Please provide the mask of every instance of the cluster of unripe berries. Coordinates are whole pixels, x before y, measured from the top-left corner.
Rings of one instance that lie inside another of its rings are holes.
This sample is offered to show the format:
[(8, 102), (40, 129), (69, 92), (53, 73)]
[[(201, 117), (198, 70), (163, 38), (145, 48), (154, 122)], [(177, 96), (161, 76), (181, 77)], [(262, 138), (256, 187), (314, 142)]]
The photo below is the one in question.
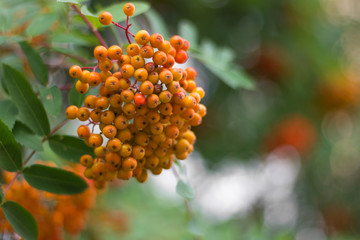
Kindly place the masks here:
[[(175, 63), (184, 63), (188, 57), (186, 52), (189, 48), (189, 42), (178, 36), (173, 36), (168, 42), (159, 34), (150, 35), (146, 30), (141, 30), (135, 36), (135, 42), (128, 45), (125, 54), (120, 46), (114, 45), (107, 49), (103, 46), (97, 46), (94, 50), (94, 57), (98, 60), (98, 64), (91, 72), (76, 65), (71, 67), (69, 71), (70, 77), (77, 78), (76, 89), (81, 94), (87, 93), (89, 86), (95, 87), (99, 86), (99, 96), (89, 95), (85, 98), (84, 107), (69, 106), (65, 112), (69, 119), (77, 119), (90, 122), (80, 126), (77, 131), (79, 138), (84, 139), (85, 143), (94, 149), (95, 159), (90, 155), (83, 155), (80, 160), (81, 164), (86, 167), (84, 174), (87, 178), (95, 180), (94, 185), (98, 188), (103, 188), (106, 182), (118, 178), (124, 180), (134, 177), (140, 182), (145, 182), (148, 177), (148, 169), (154, 174), (160, 174), (163, 169), (170, 169), (175, 158), (183, 160), (192, 152), (196, 136), (191, 130), (191, 126), (198, 126), (206, 114), (206, 107), (200, 103), (205, 94), (204, 90), (196, 84), (197, 71), (191, 67), (184, 69), (173, 67)], [(102, 13), (99, 17), (100, 22), (107, 24), (112, 21), (111, 13)], [(100, 133), (94, 133), (88, 125), (99, 125)], [(124, 8), (125, 14), (134, 14), (128, 8), (128, 3)], [(97, 67), (102, 71), (99, 73), (95, 71)]]
[[(74, 237), (86, 228), (86, 219), (90, 209), (95, 205), (96, 192), (94, 188), (89, 188), (80, 194), (70, 195), (60, 195), (41, 191), (32, 187), (23, 178), (15, 181), (11, 188), (9, 190), (6, 195), (7, 200), (15, 201), (20, 204), (32, 214), (37, 222), (39, 235), (38, 240), (61, 240), (65, 239), (64, 232), (69, 235)], [(1, 209), (0, 210), (0, 233), (1, 239), (19, 239), (11, 225), (6, 219)], [(3, 172), (2, 175), (2, 180), (8, 185), (17, 173)], [(82, 166), (77, 165), (70, 167), (65, 167), (66, 170), (81, 174)], [(42, 163), (40, 164), (55, 166), (48, 163)]]

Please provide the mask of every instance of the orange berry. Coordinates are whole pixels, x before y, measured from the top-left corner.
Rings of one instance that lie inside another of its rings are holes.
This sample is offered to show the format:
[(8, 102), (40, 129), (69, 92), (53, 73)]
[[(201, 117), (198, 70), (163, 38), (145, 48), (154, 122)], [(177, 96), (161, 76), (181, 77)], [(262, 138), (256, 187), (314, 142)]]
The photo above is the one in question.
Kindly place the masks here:
[(178, 127), (177, 127), (173, 125), (168, 125), (170, 126), (167, 126), (164, 130), (166, 136), (170, 138), (174, 138), (178, 137), (179, 133), (179, 131)]
[(145, 30), (141, 30), (137, 32), (135, 36), (135, 40), (139, 45), (143, 45), (147, 44), (150, 40), (150, 36), (148, 32)]
[(84, 125), (80, 125), (77, 130), (78, 137), (82, 139), (88, 138), (90, 135), (90, 131), (89, 127)]
[(107, 51), (108, 53), (108, 57), (113, 60), (120, 60), (122, 56), (122, 51), (121, 47), (117, 45), (114, 45), (110, 47), (109, 48)]
[(124, 89), (128, 89), (131, 85), (131, 81), (129, 79), (125, 78), (121, 78), (120, 81), (120, 88), (124, 90)]
[(159, 74), (155, 71), (154, 71), (149, 74), (148, 75), (148, 79), (151, 83), (156, 84), (158, 82), (159, 78)]
[(108, 124), (112, 124), (113, 120), (114, 122), (115, 117), (115, 113), (109, 110), (102, 112), (101, 115), (101, 123), (108, 125)]
[(156, 156), (149, 156), (151, 157), (147, 157), (146, 160), (145, 167), (150, 168), (155, 168), (159, 163), (159, 158)]
[(164, 115), (171, 115), (172, 113), (173, 108), (171, 103), (161, 103), (158, 108), (160, 113)]
[(95, 108), (95, 104), (97, 97), (94, 95), (90, 95), (86, 96), (86, 97), (84, 101), (84, 105), (88, 108), (92, 108), (91, 109)]
[(150, 73), (154, 71), (155, 70), (155, 66), (153, 62), (149, 62), (145, 64), (145, 69)]
[(195, 80), (197, 77), (197, 72), (194, 68), (190, 67), (186, 68), (185, 70), (187, 74), (187, 79)]
[(95, 58), (100, 61), (100, 60), (108, 58), (107, 57), (108, 52), (107, 50), (104, 46), (100, 45), (96, 47), (95, 48), (93, 53)]
[(133, 171), (126, 171), (122, 169), (121, 168), (118, 172), (117, 177), (122, 180), (127, 180), (131, 179), (131, 178), (133, 175)]
[(174, 36), (170, 39), (170, 43), (172, 47), (173, 47), (177, 50), (179, 50), (183, 47), (184, 41), (180, 36), (176, 35)]
[(145, 105), (146, 101), (146, 99), (144, 95), (140, 93), (136, 93), (134, 97), (134, 103), (138, 106), (140, 106)]
[(96, 108), (103, 110), (107, 109), (109, 105), (109, 101), (107, 97), (101, 97), (97, 98), (97, 99), (95, 103)]
[(139, 145), (144, 147), (148, 145), (149, 141), (149, 138), (146, 133), (140, 132), (135, 136), (135, 143)]
[(122, 66), (126, 64), (129, 64), (131, 60), (130, 57), (131, 56), (126, 55), (122, 55), (120, 60), (118, 62), (119, 66)]
[(78, 109), (77, 113), (77, 117), (80, 121), (84, 121), (88, 120), (90, 116), (90, 112), (89, 109), (85, 108), (86, 107), (82, 107)]
[(116, 128), (121, 130), (127, 128), (128, 124), (128, 121), (126, 117), (122, 115), (120, 115), (116, 117), (114, 121), (114, 124)]
[(187, 92), (191, 92), (195, 90), (196, 88), (196, 82), (192, 80), (187, 80), (188, 85), (186, 90)]
[(82, 156), (81, 156), (80, 160), (80, 164), (84, 166), (85, 167), (91, 167), (93, 164), (94, 160), (92, 156), (87, 154)]
[(84, 83), (79, 80), (78, 80), (75, 85), (75, 87), (76, 91), (80, 93), (80, 94), (84, 94), (88, 91), (89, 87), (89, 84), (88, 83)]
[(153, 62), (157, 65), (162, 65), (166, 64), (167, 60), (167, 54), (161, 51), (157, 51), (157, 53), (156, 51), (153, 57)]
[(121, 98), (120, 94), (114, 94), (110, 97), (109, 102), (111, 107), (116, 108), (120, 108), (122, 104)]
[(169, 68), (173, 67), (175, 63), (175, 59), (172, 55), (168, 54), (167, 57), (167, 61), (165, 65), (164, 63), (164, 67)]
[(168, 90), (169, 91), (173, 94), (175, 94), (179, 92), (180, 90), (181, 92), (181, 87), (180, 83), (176, 81), (173, 81), (168, 84), (166, 86)]
[(149, 81), (145, 81), (141, 83), (139, 90), (140, 90), (142, 94), (147, 95), (149, 95), (153, 93), (154, 89), (154, 85)]
[(172, 73), (168, 70), (164, 69), (164, 71), (163, 69), (159, 75), (159, 78), (162, 83), (167, 84), (171, 83), (173, 81), (173, 77)]
[(90, 72), (88, 70), (84, 70), (83, 72), (82, 70), (82, 75), (80, 79), (79, 80), (84, 83), (88, 83), (88, 79)]
[(162, 45), (164, 41), (164, 39), (162, 35), (157, 33), (156, 33), (152, 35), (151, 35), (150, 39), (150, 43), (152, 47), (156, 48), (160, 48)]
[(112, 91), (116, 91), (120, 89), (120, 82), (118, 78), (111, 76), (112, 77), (108, 77), (105, 82), (105, 86), (108, 90)]
[(143, 183), (147, 181), (148, 177), (148, 173), (144, 168), (142, 172), (137, 178), (136, 176), (136, 178), (138, 182)]
[(121, 100), (124, 102), (129, 103), (133, 100), (134, 96), (134, 93), (130, 90), (123, 90), (120, 95), (121, 96)]
[(103, 59), (99, 61), (99, 69), (103, 71), (110, 71), (112, 68), (112, 61), (110, 59), (106, 58), (107, 59)]
[(128, 45), (126, 50), (128, 55), (131, 56), (139, 55), (140, 49), (139, 45), (135, 43), (132, 43)]
[(129, 141), (131, 140), (133, 136), (132, 135), (132, 134), (128, 128), (125, 128), (125, 129), (118, 131), (117, 138), (121, 140), (122, 142)]
[(183, 50), (179, 50), (178, 52), (177, 50), (175, 57), (175, 61), (180, 64), (185, 63), (187, 61), (188, 57), (188, 56), (187, 52)]
[(105, 87), (105, 85), (101, 85), (99, 88), (99, 94), (104, 97), (108, 97), (107, 98), (111, 97), (111, 95), (112, 95), (114, 91), (112, 91)]
[(186, 96), (183, 102), (183, 105), (187, 108), (193, 108), (196, 104), (197, 103), (196, 99), (192, 96)]
[(135, 10), (135, 5), (131, 3), (126, 3), (123, 8), (123, 12), (124, 12), (126, 16), (132, 16), (134, 14)]
[(111, 13), (105, 11), (101, 13), (98, 18), (100, 23), (104, 25), (108, 25), (111, 24), (113, 18), (111, 14)]
[(145, 63), (145, 61), (143, 57), (139, 55), (136, 55), (132, 57), (131, 60), (131, 65), (133, 65), (133, 67), (137, 69), (140, 68), (144, 67)]
[(95, 122), (100, 122), (101, 116), (101, 110), (99, 109), (93, 109), (95, 110), (91, 111), (90, 116), (91, 119)]
[(183, 38), (184, 42), (184, 43), (181, 49), (185, 51), (188, 51), (189, 47), (190, 49), (190, 44), (188, 40), (184, 39)]
[(132, 150), (132, 157), (136, 159), (142, 159), (145, 155), (145, 148), (139, 145), (135, 145)]
[(98, 86), (100, 84), (101, 80), (101, 75), (99, 73), (95, 72), (91, 72), (88, 77), (88, 82), (90, 86)]
[(117, 128), (116, 130), (115, 126), (111, 125), (108, 125), (104, 127), (102, 131), (105, 137), (108, 137), (106, 138), (111, 139), (115, 137), (117, 133)]
[(131, 78), (134, 74), (135, 69), (134, 68), (133, 66), (129, 64), (126, 64), (122, 66), (120, 72), (121, 70), (121, 73), (124, 79), (125, 78)]
[(147, 96), (146, 103), (149, 108), (155, 108), (160, 104), (159, 97), (155, 94), (151, 94)]
[(133, 170), (137, 167), (137, 163), (136, 159), (132, 158), (133, 157), (129, 157), (125, 158), (122, 162), (122, 170), (126, 171), (130, 171)]
[(94, 149), (94, 153), (97, 157), (101, 157), (105, 155), (107, 151), (107, 148), (104, 146), (100, 146)]
[(141, 81), (141, 82), (146, 80), (148, 77), (148, 73), (145, 68), (138, 68), (140, 69), (136, 69), (134, 73), (134, 77), (137, 81)]
[(136, 109), (135, 104), (131, 103), (126, 103), (125, 105), (124, 103), (123, 110), (124, 114), (128, 116), (133, 116), (131, 115), (135, 114)]
[(120, 150), (120, 156), (123, 157), (127, 157), (131, 155), (132, 151), (132, 146), (129, 144), (123, 144)]
[(168, 54), (171, 48), (171, 45), (169, 41), (165, 40), (164, 40), (161, 46), (160, 48), (159, 46), (159, 50), (164, 52)]
[(93, 134), (95, 133), (91, 134), (90, 135), (88, 139), (89, 145), (94, 148), (101, 146), (103, 142), (103, 139), (101, 135), (99, 134)]
[(120, 151), (122, 145), (121, 141), (117, 138), (112, 138), (114, 139), (109, 140), (107, 144), (107, 149), (108, 147), (109, 151), (113, 152), (117, 152)]
[(143, 45), (145, 46), (141, 47), (140, 51), (140, 55), (144, 58), (149, 58), (153, 57), (154, 53), (154, 50), (152, 46), (150, 45)]
[(69, 70), (69, 75), (73, 78), (81, 78), (82, 76), (82, 70), (80, 66), (76, 65), (72, 66)]

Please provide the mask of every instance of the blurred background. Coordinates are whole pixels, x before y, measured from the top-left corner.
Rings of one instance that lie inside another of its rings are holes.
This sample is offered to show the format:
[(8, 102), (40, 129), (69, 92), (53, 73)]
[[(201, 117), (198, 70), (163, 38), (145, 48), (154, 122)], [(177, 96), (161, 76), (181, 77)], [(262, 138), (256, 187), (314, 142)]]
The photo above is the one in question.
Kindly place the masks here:
[[(138, 240), (142, 239), (279, 240), (351, 240), (360, 238), (360, 206), (359, 202), (360, 170), (359, 86), (360, 56), (360, 2), (356, 0), (189, 0), (154, 0), (141, 2), (144, 13), (131, 19), (133, 32), (145, 27), (150, 33), (160, 32), (167, 36), (179, 34), (191, 42), (191, 54), (186, 66), (193, 66), (198, 72), (198, 85), (206, 90), (205, 103), (209, 112), (201, 126), (195, 128), (197, 139), (194, 153), (178, 167), (182, 177), (193, 186), (195, 198), (190, 204), (175, 193), (177, 179), (172, 171), (167, 171), (158, 176), (151, 176), (147, 183), (141, 185), (132, 180), (127, 183), (114, 183), (106, 193), (98, 195), (96, 207), (90, 212), (86, 230), (79, 235), (68, 239), (115, 239)], [(50, 70), (51, 85), (64, 85), (73, 82), (67, 75), (67, 69), (73, 64), (89, 64), (92, 60), (92, 48), (98, 43), (87, 27), (66, 4), (39, 0), (0, 0), (0, 60), (13, 65), (32, 79), (28, 64), (16, 42), (26, 39), (41, 55)], [(109, 44), (125, 44), (123, 33), (117, 29), (104, 28), (99, 30)], [(119, 1), (104, 0), (90, 0), (82, 10), (90, 14)], [(63, 163), (67, 160), (59, 158), (45, 145), (43, 150), (35, 158)], [(79, 122), (73, 122), (61, 132), (74, 135)], [(68, 103), (69, 92), (63, 91), (63, 112)], [(53, 123), (60, 122), (65, 116), (51, 118)], [(0, 100), (5, 97), (4, 90), (0, 90)]]

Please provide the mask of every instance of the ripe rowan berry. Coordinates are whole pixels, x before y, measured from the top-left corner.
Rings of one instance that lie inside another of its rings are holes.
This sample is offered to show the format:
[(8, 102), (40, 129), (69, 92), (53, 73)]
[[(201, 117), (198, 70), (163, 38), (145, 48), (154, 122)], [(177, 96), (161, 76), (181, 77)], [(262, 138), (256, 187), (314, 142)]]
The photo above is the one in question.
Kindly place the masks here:
[(130, 90), (123, 90), (120, 95), (121, 96), (121, 100), (124, 102), (128, 103), (132, 102), (132, 101), (134, 97), (134, 93)]
[(117, 129), (121, 130), (127, 128), (128, 124), (128, 121), (126, 117), (122, 115), (120, 115), (116, 117), (114, 121), (114, 124)]
[(131, 60), (131, 66), (132, 64), (135, 69), (142, 68), (145, 66), (145, 61), (143, 57), (139, 55), (136, 55), (132, 57)]
[(97, 97), (94, 95), (89, 95), (85, 98), (84, 103), (84, 105), (88, 108), (94, 109), (95, 108), (95, 104)]
[(154, 54), (154, 50), (152, 46), (150, 45), (145, 45), (140, 48), (140, 52), (139, 52), (141, 57), (146, 58), (152, 58)]
[(101, 123), (105, 124), (106, 125), (112, 124), (113, 120), (114, 122), (115, 116), (114, 112), (113, 112), (109, 110), (102, 112), (101, 115)]
[(151, 168), (155, 168), (159, 163), (159, 159), (158, 157), (153, 155), (153, 156), (148, 157), (146, 158), (145, 167), (150, 169)]
[(101, 110), (103, 110), (107, 109), (109, 105), (109, 101), (107, 97), (101, 97), (97, 98), (97, 99), (95, 103), (95, 107)]
[(113, 152), (117, 152), (120, 151), (122, 145), (121, 141), (117, 138), (112, 138), (114, 139), (110, 139), (107, 144), (107, 149), (108, 147), (109, 151)]
[(174, 125), (170, 125), (168, 126), (164, 129), (164, 130), (166, 137), (171, 138), (175, 138), (179, 135), (179, 131), (178, 127), (177, 127)]
[(164, 41), (164, 39), (162, 35), (158, 33), (154, 33), (156, 34), (151, 35), (150, 39), (150, 43), (152, 47), (156, 48), (160, 48), (162, 45)]
[(134, 74), (135, 69), (134, 68), (133, 66), (129, 64), (126, 64), (122, 66), (121, 69), (121, 73), (124, 78), (131, 78)]
[(151, 83), (156, 84), (158, 82), (159, 78), (159, 77), (158, 73), (154, 71), (155, 72), (151, 72), (148, 76), (148, 79)]
[(176, 81), (173, 81), (168, 84), (166, 86), (168, 90), (169, 91), (173, 94), (175, 94), (179, 92), (181, 88), (180, 83)]
[(88, 138), (90, 135), (90, 131), (89, 127), (84, 125), (80, 125), (77, 130), (78, 137), (82, 139)]
[(171, 46), (175, 48), (176, 50), (180, 50), (183, 46), (184, 42), (183, 38), (179, 37), (181, 36), (176, 35), (172, 37), (171, 36), (170, 42)]
[(78, 111), (78, 108), (74, 105), (69, 106), (66, 110), (66, 115), (68, 119), (76, 119)]
[(132, 103), (126, 103), (125, 105), (124, 103), (123, 110), (123, 111), (125, 115), (130, 116), (134, 114), (135, 114), (136, 108), (134, 104)]
[(137, 168), (132, 171), (133, 175), (133, 177), (137, 178), (137, 177), (141, 175), (143, 168), (142, 170), (142, 166), (138, 166), (140, 165), (138, 164)]
[(130, 144), (124, 143), (126, 144), (123, 144), (121, 148), (119, 153), (121, 157), (127, 157), (131, 155), (132, 151), (132, 146)]
[(155, 52), (152, 59), (153, 59), (154, 64), (158, 65), (162, 65), (166, 64), (167, 60), (167, 54), (161, 51), (156, 51), (158, 52)]
[(135, 5), (131, 3), (126, 3), (123, 8), (123, 12), (124, 12), (126, 16), (132, 16), (134, 14), (135, 10)]
[(88, 79), (90, 72), (88, 70), (84, 70), (83, 72), (82, 70), (82, 74), (79, 80), (83, 83), (88, 83)]
[(69, 75), (73, 78), (81, 78), (82, 74), (82, 70), (80, 66), (76, 65), (72, 66), (69, 70)]
[(122, 169), (121, 168), (118, 172), (117, 177), (122, 180), (127, 180), (131, 179), (131, 178), (133, 175), (133, 171), (126, 171)]
[(151, 95), (148, 95), (146, 99), (146, 103), (149, 108), (153, 108), (152, 109), (157, 107), (160, 103), (159, 98), (158, 96), (154, 94), (149, 94)]
[(162, 133), (163, 131), (163, 124), (162, 124), (159, 122), (155, 123), (150, 124), (150, 130), (153, 135), (158, 135)]
[(137, 166), (137, 162), (136, 159), (135, 159), (131, 157), (129, 157), (125, 158), (122, 162), (122, 170), (126, 171), (130, 171), (134, 170)]
[(146, 170), (144, 168), (140, 175), (136, 177), (136, 178), (139, 183), (143, 183), (147, 181), (148, 177), (148, 174)]
[[(140, 93), (136, 93), (134, 97), (134, 102), (137, 106), (141, 106), (146, 104), (146, 99), (144, 95)], [(141, 90), (141, 85), (140, 88)]]
[(128, 45), (126, 50), (128, 55), (131, 57), (138, 55), (139, 55), (140, 51), (140, 49), (139, 45), (135, 43), (132, 43)]
[(188, 57), (188, 56), (187, 52), (181, 49), (180, 50), (176, 52), (175, 59), (176, 62), (180, 64), (185, 63), (187, 61)]
[(92, 133), (92, 135), (91, 133), (88, 139), (89, 145), (94, 148), (101, 146), (103, 142), (103, 139), (101, 135), (100, 134), (96, 134)]
[(94, 154), (98, 157), (102, 157), (106, 155), (105, 154), (107, 153), (107, 148), (104, 146), (98, 146), (100, 147), (96, 147), (94, 150)]
[(142, 94), (147, 95), (149, 95), (153, 93), (154, 89), (154, 85), (149, 81), (145, 81), (141, 83), (139, 90), (140, 90)]
[(91, 72), (88, 77), (88, 82), (90, 86), (97, 86), (99, 85), (101, 81), (101, 77), (99, 73), (95, 72)]
[(90, 119), (91, 117), (92, 121), (96, 122), (100, 122), (101, 116), (101, 112), (103, 112), (99, 109), (96, 109), (92, 110), (90, 114)]
[(79, 80), (78, 80), (75, 85), (75, 87), (76, 91), (80, 93), (80, 94), (84, 94), (88, 91), (89, 87), (89, 84), (88, 83), (84, 83)]
[(101, 14), (100, 12), (99, 18), (99, 22), (104, 25), (108, 25), (111, 24), (113, 18), (111, 14), (112, 13), (106, 12), (102, 12)]
[(80, 160), (80, 164), (84, 166), (85, 167), (91, 167), (93, 164), (94, 159), (93, 158), (91, 155), (86, 154), (86, 155), (81, 156)]
[(99, 69), (103, 71), (109, 71), (111, 70), (113, 65), (111, 60), (109, 59), (103, 59), (99, 61)]
[(164, 91), (163, 91), (159, 94), (159, 98), (162, 103), (167, 103), (171, 101), (169, 100), (171, 100), (173, 96), (172, 93), (166, 90)]
[(126, 64), (130, 64), (131, 58), (130, 60), (130, 56), (126, 55), (122, 55), (120, 60), (118, 62), (119, 66), (122, 66)]
[(117, 133), (117, 130), (115, 126), (111, 125), (108, 125), (104, 127), (102, 131), (102, 132), (106, 138), (107, 137), (109, 139), (111, 139), (115, 137)]
[(145, 64), (145, 69), (150, 73), (154, 71), (155, 70), (155, 66), (153, 62), (149, 62)]
[(86, 107), (82, 107), (78, 109), (77, 113), (77, 117), (80, 121), (84, 121), (88, 120), (90, 116), (90, 112), (89, 109), (85, 108)]
[(114, 45), (108, 48), (110, 49), (107, 50), (108, 54), (108, 57), (113, 60), (120, 60), (122, 55), (122, 51), (121, 47), (117, 45)]
[(129, 88), (131, 84), (130, 80), (126, 78), (121, 78), (120, 81), (120, 88), (124, 90)]
[(147, 44), (150, 40), (150, 34), (145, 30), (141, 30), (136, 33), (135, 38), (136, 43), (140, 44), (138, 45), (143, 45)]
[(103, 46), (100, 45), (96, 47), (95, 48), (93, 53), (95, 58), (100, 61), (100, 60), (108, 58), (107, 57), (107, 53), (108, 55), (107, 49)]
[(189, 47), (190, 49), (190, 44), (188, 40), (184, 39), (184, 43), (181, 49), (185, 51), (188, 51)]
[(105, 82), (105, 86), (108, 90), (112, 91), (115, 91), (120, 89), (120, 82), (118, 78), (111, 76), (112, 77), (108, 77)]
[(148, 77), (148, 73), (145, 68), (138, 68), (140, 69), (136, 69), (134, 73), (134, 77), (136, 80), (141, 82), (146, 80)]
[(187, 74), (187, 79), (194, 80), (197, 78), (197, 72), (194, 68), (190, 67), (186, 68), (185, 70)]

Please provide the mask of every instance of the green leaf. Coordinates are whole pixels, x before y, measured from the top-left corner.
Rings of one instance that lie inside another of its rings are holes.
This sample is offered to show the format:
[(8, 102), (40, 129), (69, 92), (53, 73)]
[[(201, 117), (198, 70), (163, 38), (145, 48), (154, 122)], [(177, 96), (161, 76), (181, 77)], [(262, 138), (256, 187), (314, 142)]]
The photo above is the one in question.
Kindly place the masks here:
[(6, 9), (2, 8), (0, 11), (0, 32), (6, 32), (10, 29), (12, 21), (11, 22), (12, 14), (12, 13)]
[(0, 100), (0, 110), (1, 108), (0, 115), (0, 120), (1, 120), (7, 125), (9, 129), (12, 129), (19, 112), (15, 105), (11, 100), (6, 99), (4, 100)]
[(65, 3), (69, 3), (76, 4), (80, 5), (82, 1), (74, 0), (57, 0), (57, 2)]
[(24, 41), (19, 43), (19, 44), (27, 58), (29, 64), (36, 79), (43, 85), (47, 85), (48, 81), (48, 71), (47, 67), (40, 56), (27, 42)]
[(60, 32), (62, 33), (54, 33), (51, 37), (51, 42), (54, 44), (62, 43), (66, 43), (78, 45), (87, 46), (93, 44), (97, 44), (97, 40), (94, 36), (90, 35), (86, 35), (77, 33), (64, 33)]
[(45, 108), (48, 113), (54, 116), (57, 116), (61, 110), (62, 102), (62, 96), (61, 92), (57, 86), (54, 86), (50, 88), (40, 88), (39, 90), (41, 98)]
[(179, 32), (180, 36), (184, 38), (189, 41), (191, 47), (196, 48), (197, 48), (198, 44), (198, 33), (196, 28), (190, 21), (184, 20), (180, 22), (179, 27)]
[(98, 88), (90, 88), (88, 92), (84, 94), (80, 94), (80, 93), (76, 91), (75, 87), (76, 81), (75, 81), (72, 88), (70, 89), (69, 94), (69, 101), (70, 105), (74, 105), (78, 107), (81, 107), (84, 103), (84, 99), (85, 99), (87, 95), (91, 94), (96, 95), (98, 90)]
[(67, 171), (63, 169), (36, 164), (29, 166), (23, 170), (23, 174), (26, 181), (32, 186), (36, 188), (41, 190), (46, 191), (57, 194), (77, 194), (83, 192), (88, 186), (84, 179), (73, 173), (74, 172)]
[(77, 138), (77, 137), (62, 135), (54, 135), (49, 138), (49, 145), (52, 150), (58, 155), (66, 160), (67, 160), (78, 163), (81, 156), (85, 154), (88, 154), (93, 155), (93, 150), (85, 144), (83, 140)]
[(0, 205), (3, 201), (4, 199), (3, 188), (2, 190), (2, 186), (0, 183)]
[(19, 145), (16, 141), (13, 134), (10, 130), (5, 124), (5, 123), (0, 120), (0, 167), (8, 171), (14, 172), (22, 169), (22, 165), (21, 150)]
[(43, 150), (42, 143), (42, 138), (39, 136), (34, 134), (27, 126), (22, 123), (18, 121), (17, 121), (14, 126), (13, 133), (17, 142), (26, 147), (34, 150), (41, 151)]
[(182, 197), (186, 199), (193, 199), (194, 197), (193, 189), (189, 183), (185, 183), (184, 181), (180, 180), (179, 180), (176, 186), (176, 192)]
[(49, 122), (45, 111), (43, 106), (32, 89), (29, 83), (22, 74), (13, 68), (8, 65), (3, 64), (4, 76), (5, 84), (9, 92), (9, 94), (19, 111), (19, 119), (29, 127), (37, 134), (41, 136), (45, 136), (49, 134), (50, 130)]
[(26, 35), (31, 36), (36, 36), (41, 34), (47, 31), (55, 22), (58, 18), (58, 15), (53, 13), (48, 14), (42, 15), (41, 15), (35, 18), (26, 29), (25, 31)]
[(161, 33), (164, 37), (165, 38), (169, 38), (170, 34), (169, 33), (166, 25), (163, 19), (162, 18), (155, 10), (151, 9), (145, 13), (145, 16), (147, 19), (151, 28), (152, 32), (157, 33)]
[(230, 87), (234, 89), (243, 88), (251, 90), (254, 89), (254, 84), (250, 77), (240, 68), (238, 66), (229, 63), (229, 65), (225, 66), (222, 64), (218, 64), (218, 62), (222, 59), (218, 59), (216, 60), (205, 56), (197, 55), (193, 55), (193, 57), (203, 63), (206, 68), (215, 75), (226, 84)]
[(38, 229), (37, 224), (34, 218), (29, 211), (28, 211), (23, 207), (17, 203), (12, 201), (5, 201), (1, 206), (2, 209), (6, 218), (17, 233), (27, 240), (37, 240), (38, 238)]

